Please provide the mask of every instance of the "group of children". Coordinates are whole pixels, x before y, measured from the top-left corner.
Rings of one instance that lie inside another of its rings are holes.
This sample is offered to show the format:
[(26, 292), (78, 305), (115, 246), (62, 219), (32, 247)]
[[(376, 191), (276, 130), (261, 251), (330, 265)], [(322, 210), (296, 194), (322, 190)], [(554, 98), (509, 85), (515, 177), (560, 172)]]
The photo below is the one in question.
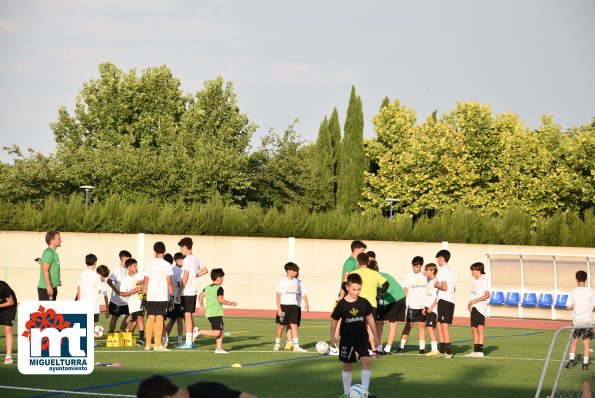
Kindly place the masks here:
[[(208, 269), (201, 264), (192, 252), (193, 242), (191, 238), (186, 237), (177, 242), (181, 251), (172, 256), (166, 252), (164, 242), (156, 242), (153, 247), (155, 258), (145, 265), (144, 273), (139, 272), (138, 263), (126, 249), (119, 252), (120, 263), (111, 274), (105, 264), (97, 267), (97, 257), (91, 253), (85, 257), (87, 268), (80, 275), (77, 290), (77, 300), (90, 301), (95, 311), (95, 322), (99, 321), (101, 296), (105, 297), (106, 319), (111, 315), (109, 333), (127, 330), (133, 333), (138, 325), (140, 335), (136, 345), (144, 346), (146, 350), (166, 351), (173, 326), (177, 324), (178, 339), (176, 349), (194, 349), (194, 341), (199, 334), (216, 338), (216, 353), (227, 353), (222, 347), (224, 329), (222, 305), (236, 306), (236, 302), (224, 300), (222, 284), (226, 273), (220, 268), (213, 269), (210, 273), (212, 284), (205, 287), (199, 296), (195, 279), (208, 273)], [(193, 315), (196, 309), (197, 300), (199, 305), (198, 312), (206, 316), (212, 326), (212, 330), (199, 330), (194, 324)], [(112, 293), (108, 304), (106, 283), (111, 287)], [(123, 318), (118, 329), (115, 328), (121, 315)], [(182, 334), (185, 325), (185, 342)], [(145, 336), (145, 313), (147, 319)]]

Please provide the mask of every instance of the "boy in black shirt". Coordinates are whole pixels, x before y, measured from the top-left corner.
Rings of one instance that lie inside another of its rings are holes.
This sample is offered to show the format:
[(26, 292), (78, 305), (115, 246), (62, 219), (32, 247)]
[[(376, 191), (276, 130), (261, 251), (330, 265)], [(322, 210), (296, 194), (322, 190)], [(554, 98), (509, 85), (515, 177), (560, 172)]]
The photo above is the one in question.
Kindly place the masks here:
[[(337, 323), (341, 320), (340, 327), (339, 358), (343, 363), (342, 377), (344, 392), (346, 397), (351, 386), (353, 364), (357, 362), (355, 354), (357, 353), (360, 359), (362, 368), (361, 373), (361, 382), (364, 388), (368, 391), (371, 377), (367, 324), (372, 331), (376, 346), (378, 341), (372, 307), (366, 299), (359, 297), (361, 290), (362, 280), (359, 274), (348, 274), (345, 287), (347, 292), (344, 298), (337, 303), (331, 316), (331, 347), (337, 346), (335, 334)], [(374, 398), (374, 394), (368, 397)]]
[(4, 325), (6, 340), (6, 354), (4, 364), (12, 364), (13, 362), (12, 356), (13, 338), (13, 326), (16, 315), (17, 305), (17, 299), (14, 292), (6, 282), (0, 280), (0, 325)]

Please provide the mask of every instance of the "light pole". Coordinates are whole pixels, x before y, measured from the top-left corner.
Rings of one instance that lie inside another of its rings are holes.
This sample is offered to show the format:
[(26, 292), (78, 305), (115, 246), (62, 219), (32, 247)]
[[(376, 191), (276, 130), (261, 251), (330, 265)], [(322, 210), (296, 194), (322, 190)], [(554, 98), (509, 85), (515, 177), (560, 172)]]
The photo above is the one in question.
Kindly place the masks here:
[(393, 213), (393, 203), (397, 202), (399, 200), (395, 198), (387, 198), (384, 200), (390, 203), (390, 210), (389, 217), (389, 221), (392, 221)]
[(85, 191), (85, 204), (88, 209), (88, 195), (90, 190), (93, 189), (94, 189), (94, 187), (89, 185), (84, 185), (79, 187), (80, 189), (84, 189)]

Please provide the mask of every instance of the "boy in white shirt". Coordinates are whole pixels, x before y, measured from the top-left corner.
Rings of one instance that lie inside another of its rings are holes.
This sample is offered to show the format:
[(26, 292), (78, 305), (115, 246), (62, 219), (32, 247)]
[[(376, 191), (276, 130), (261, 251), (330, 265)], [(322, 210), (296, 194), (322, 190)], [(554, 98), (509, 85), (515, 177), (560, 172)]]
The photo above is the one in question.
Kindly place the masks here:
[(436, 264), (432, 263), (425, 264), (424, 273), (428, 279), (428, 285), (426, 291), (426, 300), (423, 311), (426, 318), (425, 323), (426, 329), (431, 340), (431, 351), (425, 355), (431, 357), (441, 354), (438, 350), (438, 345), (435, 332), (437, 321), (437, 315), (435, 311), (437, 304), (437, 290), (434, 286), (435, 281), (438, 270)]
[(438, 300), (437, 309), (438, 315), (437, 326), (439, 342), (439, 351), (443, 357), (449, 359), (453, 357), (451, 349), (451, 339), (449, 325), (453, 322), (455, 306), (456, 275), (453, 269), (448, 264), (451, 255), (448, 250), (443, 249), (436, 254), (436, 258), (439, 269), (434, 287), (438, 289)]
[(193, 315), (196, 309), (196, 305), (198, 290), (196, 284), (196, 278), (206, 274), (209, 270), (199, 262), (192, 252), (193, 242), (190, 237), (185, 237), (178, 242), (181, 252), (184, 257), (182, 268), (182, 279), (180, 289), (179, 298), (181, 310), (184, 314), (185, 329), (186, 335), (186, 339), (185, 343), (176, 345), (176, 349), (190, 349), (194, 348), (194, 341), (193, 334), (194, 324)]
[(595, 293), (586, 284), (588, 275), (584, 270), (578, 270), (575, 275), (578, 287), (571, 291), (568, 298), (567, 307), (569, 310), (573, 310), (573, 326), (585, 326), (584, 328), (574, 329), (571, 342), (568, 362), (565, 368), (573, 368), (575, 365), (575, 354), (578, 338), (582, 336), (583, 342), (583, 359), (582, 370), (588, 370), (589, 364), (590, 341), (594, 335), (593, 330), (592, 313), (595, 308)]
[(112, 316), (109, 328), (109, 333), (114, 333), (118, 318), (124, 314), (124, 318), (121, 323), (119, 331), (124, 331), (127, 325), (127, 321), (129, 312), (126, 301), (120, 296), (120, 285), (122, 280), (127, 273), (125, 265), (126, 260), (132, 257), (129, 251), (123, 250), (119, 252), (120, 265), (115, 268), (108, 278), (107, 283), (112, 290), (109, 306), (109, 312)]
[(420, 256), (415, 256), (412, 260), (412, 271), (407, 276), (403, 287), (406, 295), (407, 309), (407, 314), (406, 323), (402, 333), (399, 347), (396, 352), (403, 352), (407, 340), (412, 327), (413, 323), (417, 323), (418, 327), (419, 343), (419, 354), (425, 354), (425, 316), (423, 312), (426, 299), (426, 291), (428, 283), (427, 278), (422, 271), (424, 259)]
[(183, 338), (183, 318), (184, 314), (181, 312), (180, 297), (180, 289), (182, 278), (182, 269), (184, 256), (180, 251), (173, 256), (174, 264), (172, 268), (172, 282), (174, 286), (174, 307), (172, 311), (168, 311), (166, 315), (169, 321), (166, 327), (166, 332), (168, 339), (175, 323), (177, 323), (178, 337), (177, 344), (182, 344)]
[(490, 297), (490, 293), (488, 289), (488, 283), (485, 277), (484, 264), (480, 262), (475, 262), (470, 267), (471, 273), (474, 279), (472, 284), (471, 297), (467, 307), (470, 312), (470, 321), (473, 338), (474, 348), (474, 352), (466, 355), (466, 357), (484, 357), (483, 350), (485, 335), (484, 336), (485, 321), (485, 317), (487, 313), (487, 301)]
[(125, 263), (128, 273), (121, 282), (120, 295), (128, 300), (127, 301), (130, 313), (130, 320), (129, 331), (133, 333), (138, 323), (139, 331), (139, 340), (136, 345), (143, 346), (144, 344), (144, 322), (143, 311), (141, 308), (141, 299), (139, 295), (140, 292), (142, 296), (142, 285), (144, 281), (144, 276), (138, 272), (138, 265), (136, 260), (130, 257)]
[(78, 282), (76, 301), (85, 301), (90, 302), (94, 312), (94, 323), (99, 321), (100, 300), (101, 290), (102, 292), (101, 284), (102, 280), (100, 275), (95, 271), (97, 260), (96, 255), (92, 254), (85, 255), (85, 261), (87, 268), (80, 274)]
[(299, 274), (299, 269), (298, 265), (292, 262), (287, 262), (284, 267), (287, 275), (279, 280), (276, 292), (276, 298), (277, 308), (276, 323), (278, 324), (273, 351), (279, 351), (282, 333), (286, 325), (290, 325), (293, 342), (293, 352), (308, 352), (299, 346), (298, 330), (297, 326), (299, 309), (298, 308), (297, 295), (299, 291), (299, 280), (295, 277)]

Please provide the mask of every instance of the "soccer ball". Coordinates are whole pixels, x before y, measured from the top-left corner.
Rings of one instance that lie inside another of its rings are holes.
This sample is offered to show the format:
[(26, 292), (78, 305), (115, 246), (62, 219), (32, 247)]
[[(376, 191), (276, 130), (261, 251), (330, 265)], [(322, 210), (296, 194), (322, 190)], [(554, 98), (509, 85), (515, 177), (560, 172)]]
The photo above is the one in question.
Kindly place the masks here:
[(325, 341), (319, 341), (316, 345), (316, 351), (321, 355), (327, 355), (329, 351), (329, 346), (327, 342)]
[(352, 385), (348, 392), (348, 397), (351, 398), (368, 398), (369, 395), (367, 390), (360, 384), (354, 384), (356, 385)]
[(104, 327), (99, 325), (96, 325), (94, 329), (94, 334), (95, 338), (99, 338), (103, 336), (104, 334)]

